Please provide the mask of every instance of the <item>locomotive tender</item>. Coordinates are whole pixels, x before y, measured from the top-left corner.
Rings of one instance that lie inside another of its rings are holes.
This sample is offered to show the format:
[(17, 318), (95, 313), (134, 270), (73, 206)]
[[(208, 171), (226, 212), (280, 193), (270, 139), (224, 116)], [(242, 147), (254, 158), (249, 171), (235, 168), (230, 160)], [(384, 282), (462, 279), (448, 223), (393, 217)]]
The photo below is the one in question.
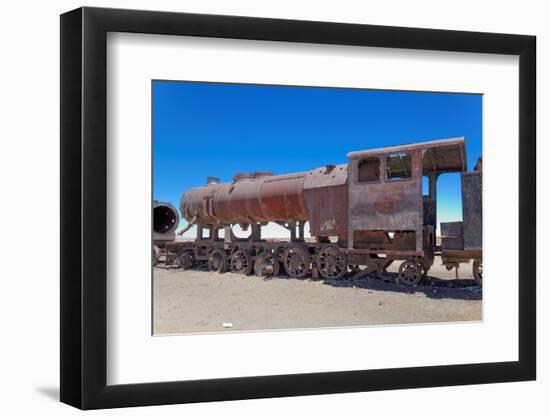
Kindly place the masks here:
[[(277, 276), (282, 268), (290, 277), (301, 278), (310, 273), (315, 277), (334, 279), (342, 277), (348, 270), (381, 273), (394, 261), (401, 261), (398, 274), (399, 283), (417, 285), (433, 264), (435, 254), (440, 248), (436, 244), (436, 184), (439, 174), (462, 172), (463, 210), (463, 222), (443, 223), (441, 228), (454, 233), (442, 236), (443, 249), (448, 248), (451, 252), (441, 251), (443, 262), (449, 269), (474, 258), (474, 278), (481, 283), (481, 163), (478, 170), (468, 173), (464, 138), (448, 139), (352, 152), (347, 155), (348, 164), (328, 165), (305, 172), (277, 175), (265, 171), (236, 174), (231, 183), (220, 183), (215, 177), (208, 177), (206, 185), (186, 191), (180, 201), (180, 213), (190, 223), (180, 234), (196, 225), (197, 235), (194, 242), (173, 240), (174, 225), (178, 214), (170, 215), (170, 204), (156, 203), (153, 210), (155, 243), (154, 261), (158, 260), (159, 246), (183, 268), (189, 268), (197, 262), (207, 262), (210, 270), (222, 273), (228, 269), (238, 273)], [(262, 239), (262, 228), (269, 222), (277, 223), (289, 231), (289, 240)], [(233, 232), (235, 224), (251, 234), (246, 238), (237, 238)], [(304, 226), (309, 221), (311, 239), (305, 239)], [(423, 195), (422, 177), (427, 177), (428, 193)], [(171, 235), (163, 241), (164, 229)], [(466, 181), (466, 176), (480, 179)]]

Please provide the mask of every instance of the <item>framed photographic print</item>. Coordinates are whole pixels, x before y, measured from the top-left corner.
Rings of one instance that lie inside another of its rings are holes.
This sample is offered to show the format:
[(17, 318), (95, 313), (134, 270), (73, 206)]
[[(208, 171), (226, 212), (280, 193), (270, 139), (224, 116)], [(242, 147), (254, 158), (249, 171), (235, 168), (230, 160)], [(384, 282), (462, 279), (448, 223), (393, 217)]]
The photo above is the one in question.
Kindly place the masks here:
[(535, 259), (535, 38), (530, 36), (242, 17), (92, 8), (81, 8), (61, 15), (61, 401), (85, 409), (533, 380), (536, 374)]

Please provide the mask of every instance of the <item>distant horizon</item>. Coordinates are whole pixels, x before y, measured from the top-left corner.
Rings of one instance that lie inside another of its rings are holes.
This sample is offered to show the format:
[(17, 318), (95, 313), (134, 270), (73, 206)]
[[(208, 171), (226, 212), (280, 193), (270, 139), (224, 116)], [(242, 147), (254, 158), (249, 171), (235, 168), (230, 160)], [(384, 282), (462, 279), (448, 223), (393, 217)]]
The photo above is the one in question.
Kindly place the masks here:
[[(230, 182), (235, 173), (265, 170), (280, 174), (306, 171), (329, 164), (345, 164), (347, 152), (465, 136), (468, 170), (472, 170), (477, 160), (482, 154), (482, 96), (473, 94), (313, 87), (276, 86), (269, 85), (168, 81), (156, 81), (152, 84), (153, 104), (153, 186), (154, 200), (170, 203), (179, 210), (179, 200), (186, 190), (204, 185), (208, 176), (217, 177), (222, 182)], [(438, 180), (438, 223), (462, 220), (460, 173), (442, 174)], [(194, 235), (192, 227), (184, 236), (190, 238)], [(286, 230), (275, 225), (265, 230)], [(187, 222), (182, 218), (178, 230), (186, 226)]]

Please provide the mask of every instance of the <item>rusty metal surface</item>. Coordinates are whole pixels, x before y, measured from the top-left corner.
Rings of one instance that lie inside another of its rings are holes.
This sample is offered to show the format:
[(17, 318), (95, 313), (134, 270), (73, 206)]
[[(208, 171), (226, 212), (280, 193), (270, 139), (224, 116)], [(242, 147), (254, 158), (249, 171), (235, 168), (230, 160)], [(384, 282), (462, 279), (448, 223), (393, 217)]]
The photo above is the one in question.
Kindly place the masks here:
[[(388, 180), (384, 178), (385, 166), (385, 155), (379, 155), (382, 169), (378, 181), (358, 182), (358, 163), (362, 158), (350, 160), (349, 173), (349, 230), (414, 230), (423, 224), (422, 199), (422, 189), (421, 168), (419, 164), (420, 153), (418, 149), (410, 152), (413, 166), (411, 178), (394, 180)], [(374, 156), (370, 152), (369, 157)]]
[(308, 172), (304, 181), (304, 189), (314, 189), (318, 188), (338, 186), (346, 184), (347, 180), (347, 164), (341, 164), (339, 165), (328, 165), (324, 167), (314, 169)]
[(442, 141), (437, 145), (433, 144), (427, 148), (423, 148), (423, 160), (422, 158), (423, 173), (434, 172), (438, 173), (453, 172), (458, 172), (466, 169), (466, 155), (463, 140), (453, 140), (449, 142), (447, 141)]
[(423, 252), (421, 251), (409, 250), (411, 251), (399, 250), (390, 250), (368, 249), (352, 249), (344, 248), (346, 249), (341, 249), (343, 252), (353, 254), (384, 254), (394, 256), (394, 255), (403, 256), (419, 256), (417, 257), (423, 256)]
[[(463, 232), (464, 240), (464, 249), (475, 250), (481, 250), (482, 246), (482, 169), (475, 171), (462, 173), (461, 177), (462, 189), (462, 206), (464, 226)], [(481, 162), (477, 162), (479, 163), (481, 167)]]
[(466, 153), (463, 136), (455, 138), (445, 139), (402, 145), (394, 146), (389, 146), (380, 148), (351, 152), (346, 155), (350, 159), (359, 159), (367, 157), (371, 155), (385, 155), (400, 152), (410, 152), (420, 150), (423, 155), (429, 151), (422, 165), (425, 173), (430, 172), (451, 172), (462, 171), (466, 169), (467, 163)]
[[(426, 245), (423, 238), (425, 225), (435, 226), (436, 216), (435, 180), (439, 174), (446, 172), (460, 172), (465, 170), (467, 165), (464, 137), (405, 145), (393, 146), (349, 153), (348, 184), (349, 191), (348, 232), (348, 248), (354, 248), (354, 233), (359, 230), (415, 231), (415, 248), (417, 252), (422, 250)], [(359, 175), (359, 167), (363, 160), (372, 161), (378, 159), (379, 169), (370, 171), (378, 174), (378, 178), (366, 175), (363, 179)], [(430, 198), (424, 198), (422, 194), (422, 175), (430, 177)]]
[(392, 240), (386, 231), (374, 231), (360, 230), (356, 230), (353, 235), (354, 241), (359, 245), (363, 244), (363, 245), (368, 247), (372, 246), (379, 247), (384, 247), (387, 245), (393, 245)]
[(334, 166), (327, 166), (310, 171), (307, 175), (304, 182), (304, 196), (309, 213), (310, 231), (311, 235), (320, 237), (339, 236), (345, 236), (347, 233), (348, 223), (347, 219), (348, 205), (347, 168), (346, 164)]
[(315, 188), (307, 190), (304, 193), (310, 216), (309, 220), (310, 224), (310, 232), (312, 236), (322, 237), (341, 236), (345, 238), (348, 228), (347, 211), (348, 190), (346, 185), (327, 188)]
[(303, 194), (303, 184), (307, 173), (301, 173), (282, 175), (273, 175), (267, 172), (257, 172), (253, 174), (237, 174), (232, 183), (212, 184), (190, 190), (185, 193), (181, 200), (180, 206), (183, 214), (187, 220), (197, 217), (196, 224), (205, 226), (210, 225), (220, 226), (235, 224), (248, 224), (260, 222), (278, 221), (287, 222), (307, 221), (309, 217)]
[(431, 225), (435, 228), (437, 223), (437, 216), (436, 218), (437, 208), (436, 201), (428, 196), (423, 196), (423, 212), (424, 224)]
[(463, 231), (463, 222), (445, 222), (441, 224), (441, 245), (443, 251), (456, 250), (464, 250)]
[(446, 250), (443, 254), (445, 258), (468, 259), (482, 258), (482, 251), (480, 250)]

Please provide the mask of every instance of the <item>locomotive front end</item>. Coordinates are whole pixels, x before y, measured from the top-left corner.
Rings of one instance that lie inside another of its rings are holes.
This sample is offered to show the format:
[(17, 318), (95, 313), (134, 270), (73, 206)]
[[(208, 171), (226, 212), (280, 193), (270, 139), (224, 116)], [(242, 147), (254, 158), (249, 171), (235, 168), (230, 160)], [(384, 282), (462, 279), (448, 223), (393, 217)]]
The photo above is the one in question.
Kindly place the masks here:
[(155, 201), (153, 205), (153, 241), (157, 242), (160, 241), (171, 241), (175, 239), (175, 232), (179, 223), (179, 215), (177, 209), (169, 203), (165, 202), (159, 202)]

